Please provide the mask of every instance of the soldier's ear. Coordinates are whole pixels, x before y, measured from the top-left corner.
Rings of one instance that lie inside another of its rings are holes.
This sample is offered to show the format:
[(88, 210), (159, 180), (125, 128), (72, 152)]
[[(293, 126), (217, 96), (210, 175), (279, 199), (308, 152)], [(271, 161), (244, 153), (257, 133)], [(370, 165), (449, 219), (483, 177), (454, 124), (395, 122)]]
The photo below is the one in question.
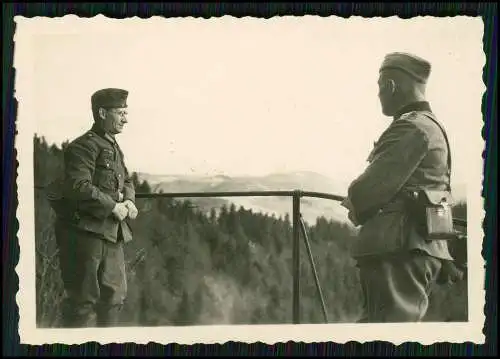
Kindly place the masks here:
[(105, 119), (106, 117), (106, 111), (105, 109), (101, 107), (100, 109), (99, 107), (99, 115), (100, 119)]
[(387, 82), (387, 86), (393, 96), (396, 92), (397, 86), (397, 83), (392, 79), (388, 79)]

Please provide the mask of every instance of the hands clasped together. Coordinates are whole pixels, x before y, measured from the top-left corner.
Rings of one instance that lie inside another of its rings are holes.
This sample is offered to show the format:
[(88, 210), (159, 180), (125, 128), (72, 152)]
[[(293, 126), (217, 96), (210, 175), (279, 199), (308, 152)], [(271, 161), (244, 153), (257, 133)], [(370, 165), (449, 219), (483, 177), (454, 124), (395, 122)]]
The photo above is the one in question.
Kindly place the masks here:
[(123, 200), (123, 195), (121, 192), (119, 195), (119, 201), (115, 206), (112, 212), (115, 217), (120, 221), (123, 221), (127, 216), (131, 219), (135, 219), (138, 215), (138, 211), (134, 203), (130, 200), (125, 200), (124, 202), (120, 202)]

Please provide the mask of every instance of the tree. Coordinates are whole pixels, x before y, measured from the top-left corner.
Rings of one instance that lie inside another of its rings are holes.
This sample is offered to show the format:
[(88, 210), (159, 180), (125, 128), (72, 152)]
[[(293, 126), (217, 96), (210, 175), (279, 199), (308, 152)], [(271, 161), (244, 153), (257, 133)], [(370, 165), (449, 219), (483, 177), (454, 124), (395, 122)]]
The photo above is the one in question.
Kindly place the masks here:
[[(148, 210), (142, 210), (133, 225), (134, 240), (125, 246), (126, 262), (131, 263), (142, 250), (148, 254), (134, 276), (129, 276), (129, 293), (125, 313), (130, 325), (194, 325), (206, 322), (205, 312), (215, 317), (221, 313), (213, 313), (208, 298), (233, 305), (238, 314), (229, 318), (244, 324), (287, 323), (291, 321), (292, 289), (292, 227), (288, 213), (282, 219), (238, 207), (222, 203), (218, 217), (216, 208), (211, 208), (207, 216), (191, 206), (189, 201), (180, 202), (169, 198), (146, 199)], [(355, 232), (347, 225), (319, 217), (315, 224), (307, 227), (311, 246), (323, 292), (331, 318), (341, 320), (356, 319), (360, 312), (362, 300), (357, 269), (349, 253), (349, 245), (355, 238)], [(52, 228), (53, 214), (42, 191), (35, 191), (35, 241), (37, 252), (36, 268), (37, 312), (37, 324), (46, 327), (57, 326), (60, 300), (63, 294), (57, 261), (55, 241)], [(437, 289), (429, 317), (433, 320), (467, 318), (467, 282), (463, 281), (449, 291)], [(63, 165), (62, 150), (53, 145), (49, 146), (43, 137), (34, 136), (35, 184), (44, 184), (52, 180)], [(302, 271), (301, 300), (304, 306), (304, 320), (319, 323), (322, 319), (316, 289), (302, 239), (301, 250)], [(453, 208), (455, 217), (466, 218), (466, 204)], [(136, 192), (147, 192), (152, 188), (144, 181), (136, 187)], [(217, 279), (206, 282), (207, 277)], [(227, 311), (231, 308), (214, 308)], [(137, 183), (138, 176), (133, 179)]]
[(137, 172), (133, 171), (135, 172), (132, 172), (131, 177), (132, 183), (135, 189), (136, 188), (140, 186), (140, 184), (139, 178)]
[(217, 215), (216, 210), (215, 208), (211, 208), (210, 210), (210, 214), (209, 216), (211, 225), (212, 224), (216, 224), (217, 220)]

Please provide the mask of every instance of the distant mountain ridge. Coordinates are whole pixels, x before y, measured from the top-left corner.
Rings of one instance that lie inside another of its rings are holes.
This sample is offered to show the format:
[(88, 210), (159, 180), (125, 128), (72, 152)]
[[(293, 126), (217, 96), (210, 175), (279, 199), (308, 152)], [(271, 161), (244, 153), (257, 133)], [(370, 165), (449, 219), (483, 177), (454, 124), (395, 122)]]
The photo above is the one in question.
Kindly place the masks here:
[[(321, 192), (343, 196), (346, 195), (349, 182), (335, 180), (325, 175), (310, 171), (295, 171), (291, 172), (281, 172), (260, 176), (238, 176), (216, 175), (211, 176), (189, 175), (155, 175), (137, 171), (139, 181), (147, 181), (150, 185), (153, 192), (206, 192), (297, 190)], [(292, 199), (285, 197), (244, 197), (216, 198), (207, 197), (203, 198), (189, 198), (192, 202), (205, 212), (213, 208), (219, 209), (223, 203), (228, 205), (232, 202), (238, 207), (240, 206), (258, 212), (283, 216), (287, 213), (291, 216), (292, 206)], [(347, 211), (338, 202), (330, 200), (304, 197), (301, 201), (301, 210), (304, 220), (312, 224), (321, 216), (343, 222), (348, 222)], [(465, 191), (464, 186), (455, 186), (454, 193), (456, 199), (465, 199)]]
[[(309, 171), (298, 171), (294, 172), (283, 172), (260, 176), (234, 176), (220, 175), (208, 176), (186, 175), (153, 175), (141, 172), (136, 173), (141, 182), (145, 180), (150, 184), (153, 192), (213, 192), (236, 191), (255, 191), (298, 190), (322, 192), (340, 195), (346, 195), (348, 183), (337, 182), (325, 175)], [(292, 204), (291, 198), (283, 197), (232, 197), (230, 198), (190, 198), (191, 201), (204, 211), (208, 211), (214, 207), (218, 208), (223, 204), (234, 203), (237, 207), (242, 206), (247, 209), (251, 209), (255, 212), (260, 212), (283, 217), (287, 213), (291, 216)], [(340, 204), (330, 200), (311, 198), (302, 198), (301, 203), (301, 211), (305, 220), (310, 223), (315, 223), (317, 217), (322, 216), (347, 222), (347, 213)]]

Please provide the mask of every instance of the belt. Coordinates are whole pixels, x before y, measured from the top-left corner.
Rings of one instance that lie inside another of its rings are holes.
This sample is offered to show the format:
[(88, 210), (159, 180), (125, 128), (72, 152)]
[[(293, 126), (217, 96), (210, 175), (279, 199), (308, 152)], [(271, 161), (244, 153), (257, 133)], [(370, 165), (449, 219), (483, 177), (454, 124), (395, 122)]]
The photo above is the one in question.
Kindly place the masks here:
[(384, 206), (377, 212), (382, 213), (400, 212), (406, 210), (408, 205), (407, 200), (406, 198), (397, 198)]

